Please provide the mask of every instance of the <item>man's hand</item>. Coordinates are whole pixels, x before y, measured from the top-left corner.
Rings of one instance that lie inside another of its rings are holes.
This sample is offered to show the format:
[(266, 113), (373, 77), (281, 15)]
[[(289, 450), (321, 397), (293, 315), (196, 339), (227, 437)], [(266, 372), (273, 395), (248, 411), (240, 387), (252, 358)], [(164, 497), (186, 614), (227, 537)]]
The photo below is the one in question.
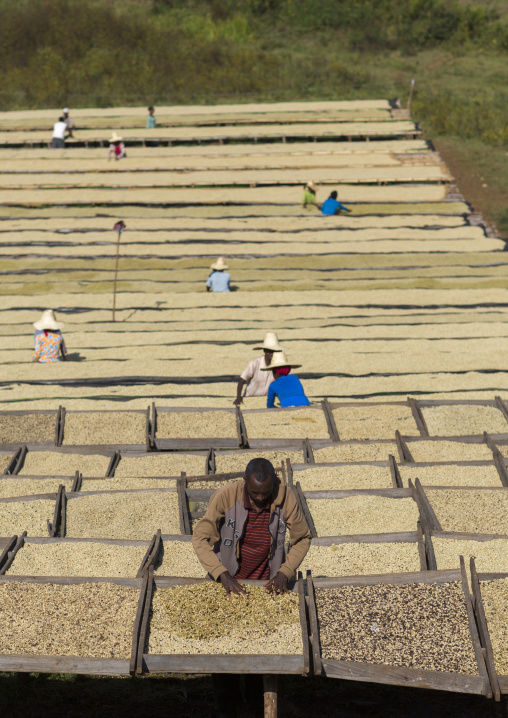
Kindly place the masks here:
[(233, 403), (236, 406), (241, 405), (243, 401), (243, 397), (241, 396), (240, 396), (236, 398)]
[(264, 585), (267, 593), (273, 592), (277, 594), (281, 593), (281, 594), (285, 593), (289, 591), (287, 584), (288, 580), (286, 576), (279, 571), (274, 578)]
[(246, 592), (234, 577), (231, 576), (229, 572), (225, 571), (226, 572), (221, 573), (219, 578), (228, 596), (231, 592), (235, 594), (242, 595), (246, 594)]

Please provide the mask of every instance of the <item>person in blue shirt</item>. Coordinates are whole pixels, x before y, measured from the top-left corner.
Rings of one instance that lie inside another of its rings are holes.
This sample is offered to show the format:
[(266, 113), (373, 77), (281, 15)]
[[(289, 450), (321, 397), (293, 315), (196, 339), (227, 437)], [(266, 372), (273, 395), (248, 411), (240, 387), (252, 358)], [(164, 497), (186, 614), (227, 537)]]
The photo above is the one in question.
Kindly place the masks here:
[(328, 199), (323, 202), (321, 209), (323, 215), (333, 215), (338, 214), (342, 211), (351, 212), (351, 210), (346, 207), (337, 200), (338, 195), (337, 191), (332, 191)]
[(219, 257), (217, 261), (211, 265), (212, 272), (211, 272), (206, 283), (206, 290), (216, 292), (230, 292), (230, 274), (224, 271), (229, 268), (225, 262), (223, 257)]
[(262, 368), (261, 371), (273, 371), (274, 381), (268, 386), (267, 408), (274, 408), (274, 401), (277, 396), (281, 407), (305, 406), (311, 404), (306, 396), (302, 385), (298, 377), (290, 374), (292, 368), (296, 368), (302, 365), (290, 364), (283, 351), (277, 353), (277, 358), (273, 359), (269, 367)]

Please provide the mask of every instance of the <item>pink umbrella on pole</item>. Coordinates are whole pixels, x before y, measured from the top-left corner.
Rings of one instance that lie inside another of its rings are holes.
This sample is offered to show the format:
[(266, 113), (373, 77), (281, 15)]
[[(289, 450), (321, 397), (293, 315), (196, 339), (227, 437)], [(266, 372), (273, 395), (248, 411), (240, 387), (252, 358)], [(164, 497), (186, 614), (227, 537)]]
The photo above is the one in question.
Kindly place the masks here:
[(116, 293), (119, 258), (119, 254), (120, 240), (122, 231), (126, 228), (126, 226), (123, 220), (121, 220), (114, 224), (114, 228), (118, 233), (117, 240), (115, 270), (114, 279), (113, 298), (112, 319), (113, 323), (115, 320)]

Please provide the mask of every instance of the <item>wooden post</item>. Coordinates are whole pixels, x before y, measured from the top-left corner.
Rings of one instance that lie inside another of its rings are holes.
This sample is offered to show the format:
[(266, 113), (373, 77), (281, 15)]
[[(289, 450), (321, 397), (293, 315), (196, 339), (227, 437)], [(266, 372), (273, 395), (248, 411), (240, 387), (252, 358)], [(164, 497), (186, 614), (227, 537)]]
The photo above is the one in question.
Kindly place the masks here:
[(265, 674), (263, 677), (264, 703), (264, 718), (277, 718), (277, 675), (271, 674)]
[(112, 321), (115, 322), (116, 293), (117, 279), (119, 259), (119, 251), (121, 234), (125, 227), (125, 223), (121, 220), (114, 225), (114, 229), (118, 232), (117, 240), (116, 253), (115, 270), (114, 277), (113, 298), (112, 317)]

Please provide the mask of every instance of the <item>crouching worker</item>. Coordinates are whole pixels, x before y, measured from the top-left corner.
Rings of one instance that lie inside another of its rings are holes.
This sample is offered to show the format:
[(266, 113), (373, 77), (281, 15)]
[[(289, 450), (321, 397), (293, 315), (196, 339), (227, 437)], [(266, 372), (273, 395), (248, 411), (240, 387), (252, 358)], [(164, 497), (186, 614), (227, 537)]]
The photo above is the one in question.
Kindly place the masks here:
[(35, 350), (33, 361), (42, 363), (51, 362), (55, 362), (67, 359), (67, 351), (61, 331), (65, 323), (57, 322), (53, 310), (49, 309), (43, 312), (41, 319), (33, 324), (36, 330), (34, 338)]
[[(244, 590), (238, 579), (256, 579), (265, 581), (266, 592), (283, 593), (288, 592), (288, 581), (292, 579), (309, 549), (311, 537), (310, 531), (292, 490), (280, 482), (271, 463), (264, 458), (255, 458), (247, 465), (243, 480), (228, 484), (220, 488), (212, 495), (205, 515), (195, 526), (192, 542), (198, 558), (205, 571), (216, 581), (220, 581), (226, 593), (243, 594)], [(239, 693), (239, 676), (230, 674), (215, 674), (213, 678), (214, 688), (215, 714), (217, 718), (234, 718), (237, 714), (235, 698)], [(256, 686), (247, 685), (246, 689), (253, 699), (262, 695), (261, 677), (250, 676), (258, 680)], [(286, 528), (289, 532), (290, 550), (285, 554), (285, 540)]]

